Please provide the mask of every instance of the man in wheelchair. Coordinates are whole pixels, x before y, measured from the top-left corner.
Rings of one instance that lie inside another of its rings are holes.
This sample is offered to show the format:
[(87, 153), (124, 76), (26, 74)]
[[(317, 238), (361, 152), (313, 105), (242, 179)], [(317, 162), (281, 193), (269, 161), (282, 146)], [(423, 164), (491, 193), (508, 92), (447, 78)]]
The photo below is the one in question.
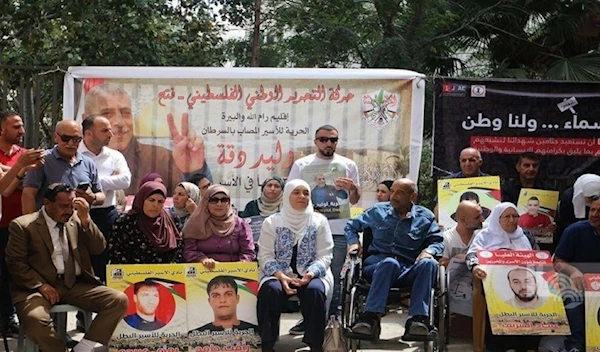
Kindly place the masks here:
[(434, 257), (443, 254), (443, 237), (431, 211), (423, 207), (414, 204), (417, 198), (417, 185), (409, 179), (404, 178), (395, 181), (391, 188), (390, 201), (377, 204), (355, 219), (348, 222), (345, 228), (345, 234), (348, 244), (348, 252), (363, 252), (359, 240), (359, 233), (368, 228), (372, 229), (372, 242), (368, 249), (368, 255), (363, 263), (363, 274), (371, 283), (366, 300), (364, 311), (352, 328), (353, 333), (377, 338), (380, 333), (380, 317), (385, 314), (389, 290), (393, 287), (411, 287), (409, 314), (403, 340), (421, 340), (430, 336), (435, 329), (429, 322), (430, 293), (438, 279), (438, 264)]

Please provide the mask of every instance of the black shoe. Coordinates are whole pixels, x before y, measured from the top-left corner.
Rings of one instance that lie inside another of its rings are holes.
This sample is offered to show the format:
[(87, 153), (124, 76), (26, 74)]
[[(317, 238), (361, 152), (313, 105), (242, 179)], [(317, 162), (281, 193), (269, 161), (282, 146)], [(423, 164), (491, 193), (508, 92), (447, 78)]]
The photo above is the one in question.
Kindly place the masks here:
[(77, 318), (76, 325), (76, 330), (79, 332), (85, 333), (86, 332), (85, 323), (85, 319), (84, 314), (82, 311), (78, 311), (76, 315), (76, 320)]
[(402, 340), (409, 341), (418, 341), (430, 339), (435, 337), (434, 334), (437, 334), (437, 330), (432, 326), (427, 323), (427, 317), (423, 316), (414, 316), (407, 320), (405, 327), (405, 331)]
[(374, 338), (378, 338), (380, 334), (380, 330), (379, 318), (377, 314), (372, 312), (364, 312), (360, 317), (356, 323), (352, 327), (352, 332), (356, 334), (364, 335), (369, 336)]
[(289, 334), (295, 336), (304, 335), (305, 331), (305, 324), (303, 319), (300, 319), (293, 327), (288, 330)]
[(10, 319), (9, 320), (9, 321), (0, 325), (0, 331), (4, 332), (5, 333), (7, 337), (11, 337), (16, 338), (19, 336), (20, 326), (16, 319), (14, 317)]

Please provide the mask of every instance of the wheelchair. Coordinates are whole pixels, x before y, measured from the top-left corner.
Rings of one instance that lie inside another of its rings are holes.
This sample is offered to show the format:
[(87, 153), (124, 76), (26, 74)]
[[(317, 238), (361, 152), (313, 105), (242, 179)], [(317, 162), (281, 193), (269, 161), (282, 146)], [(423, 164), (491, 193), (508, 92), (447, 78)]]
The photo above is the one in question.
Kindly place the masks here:
[[(341, 285), (342, 319), (342, 329), (347, 342), (347, 349), (356, 352), (362, 340), (376, 340), (372, 337), (353, 333), (351, 329), (363, 311), (370, 286), (369, 282), (363, 277), (362, 268), (362, 260), (357, 253), (350, 253), (350, 259), (342, 271)], [(436, 327), (437, 331), (430, 336), (409, 340), (423, 342), (425, 351), (439, 352), (444, 351), (446, 346), (449, 342), (449, 327), (448, 284), (444, 266), (439, 265), (437, 285), (432, 289), (430, 295), (429, 314), (430, 324)], [(392, 288), (388, 297), (388, 301), (398, 299), (402, 308), (409, 309), (405, 301), (410, 298), (411, 287), (401, 287), (399, 288)], [(371, 240), (365, 231), (363, 235), (363, 249), (367, 249)]]

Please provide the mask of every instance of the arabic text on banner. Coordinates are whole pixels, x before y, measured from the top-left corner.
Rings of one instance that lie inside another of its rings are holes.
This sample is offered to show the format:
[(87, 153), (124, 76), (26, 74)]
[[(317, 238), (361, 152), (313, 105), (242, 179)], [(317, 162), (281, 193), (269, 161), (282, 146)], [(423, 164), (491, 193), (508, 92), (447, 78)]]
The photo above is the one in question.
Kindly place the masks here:
[(458, 155), (466, 145), (480, 150), (484, 161), (482, 169), (487, 173), (504, 177), (515, 177), (514, 166), (518, 155), (527, 152), (537, 154), (541, 159), (540, 175), (549, 180), (560, 179), (569, 180), (585, 173), (600, 173), (600, 164), (596, 161), (600, 153), (600, 141), (597, 137), (600, 130), (600, 122), (597, 117), (600, 111), (600, 82), (562, 82), (550, 81), (475, 79), (460, 79), (442, 77), (434, 79), (435, 99), (433, 166), (438, 178), (458, 170)]
[(560, 292), (558, 276), (554, 270), (550, 253), (546, 251), (512, 251), (508, 250), (490, 251), (482, 250), (477, 253), (482, 269), (487, 272), (487, 277), (483, 280), (483, 284), (492, 331), (496, 335), (569, 335), (570, 331), (566, 314)]
[[(170, 348), (178, 349), (183, 352), (187, 347), (187, 305), (184, 266), (179, 264), (143, 265), (108, 265), (107, 270), (107, 286), (125, 293), (129, 299), (129, 305), (124, 318), (118, 325), (109, 344), (109, 350), (113, 352), (125, 350), (145, 350), (149, 352), (160, 351)], [(136, 284), (140, 285), (137, 294), (133, 292)], [(153, 319), (148, 317), (153, 315)]]
[[(133, 68), (138, 78), (125, 78), (129, 72), (123, 72), (124, 78), (99, 78), (103, 71), (107, 77), (115, 77), (116, 68), (99, 68), (84, 75), (85, 68), (77, 68), (76, 84), (66, 87), (66, 100), (70, 101), (74, 111), (64, 114), (82, 119), (87, 91), (98, 85), (119, 87), (131, 97), (134, 135), (138, 142), (173, 149), (172, 139), (167, 120), (169, 114), (173, 115), (177, 131), (182, 131), (185, 113), (189, 118), (189, 129), (203, 139), (206, 162), (215, 182), (230, 187), (234, 205), (242, 210), (247, 202), (258, 197), (264, 180), (271, 175), (287, 176), (294, 161), (315, 151), (314, 138), (317, 127), (324, 124), (333, 125), (339, 132), (338, 153), (355, 161), (358, 165), (363, 193), (358, 207), (367, 207), (375, 202), (375, 189), (380, 180), (397, 178), (408, 175), (417, 180), (421, 149), (422, 109), (420, 105), (424, 93), (417, 86), (415, 78), (359, 79), (343, 78), (349, 75), (348, 70), (341, 70), (338, 78), (274, 79), (243, 76), (230, 78), (240, 71), (232, 70), (223, 73), (223, 78), (208, 78), (186, 79), (146, 75)], [(148, 166), (156, 162), (149, 155)], [(171, 175), (162, 175), (169, 180)], [(132, 173), (140, 171), (132, 168)]]
[(461, 199), (476, 200), (482, 209), (484, 218), (488, 217), (495, 206), (500, 203), (501, 196), (500, 187), (500, 180), (498, 176), (486, 176), (484, 177), (456, 178), (457, 179), (444, 179), (438, 180), (438, 215), (439, 223), (447, 229), (454, 227), (456, 224), (455, 215), (457, 207)]
[(522, 188), (520, 192), (517, 207), (520, 215), (519, 224), (522, 228), (530, 231), (535, 236), (537, 243), (552, 243), (554, 231), (556, 227), (554, 220), (558, 203), (559, 195), (558, 191), (552, 191), (537, 189)]

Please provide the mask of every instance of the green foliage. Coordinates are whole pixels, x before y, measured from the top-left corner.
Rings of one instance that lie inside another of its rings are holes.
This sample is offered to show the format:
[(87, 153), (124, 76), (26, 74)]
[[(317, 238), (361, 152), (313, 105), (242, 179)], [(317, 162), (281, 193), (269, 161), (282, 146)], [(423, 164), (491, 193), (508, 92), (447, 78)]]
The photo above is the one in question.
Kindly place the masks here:
[(217, 49), (221, 41), (214, 17), (204, 1), (181, 1), (178, 6), (170, 6), (163, 2), (153, 2), (137, 0), (91, 0), (84, 2), (53, 0), (40, 1), (15, 1), (3, 2), (0, 6), (0, 34), (3, 39), (0, 43), (0, 64), (59, 66), (65, 68), (72, 65), (115, 65), (198, 66), (220, 64), (223, 60), (223, 54)]

